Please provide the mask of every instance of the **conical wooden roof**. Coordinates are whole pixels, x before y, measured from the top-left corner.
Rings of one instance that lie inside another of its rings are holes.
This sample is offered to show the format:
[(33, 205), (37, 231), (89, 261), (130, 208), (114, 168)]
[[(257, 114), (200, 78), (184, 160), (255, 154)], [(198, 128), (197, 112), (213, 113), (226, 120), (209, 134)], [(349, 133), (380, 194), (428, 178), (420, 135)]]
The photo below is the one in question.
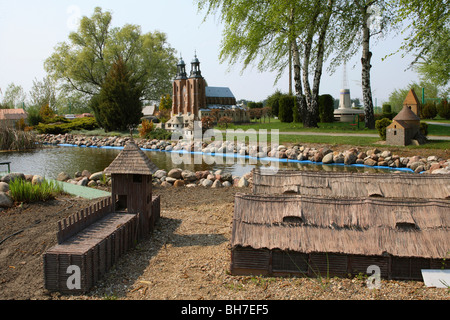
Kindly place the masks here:
[(394, 119), (394, 120), (411, 121), (420, 121), (420, 119), (409, 107), (405, 106), (403, 108)]
[(420, 102), (414, 90), (412, 88), (408, 93), (404, 101), (404, 105), (418, 105)]
[(132, 174), (151, 175), (155, 173), (158, 169), (150, 160), (146, 154), (133, 142), (135, 141), (129, 141), (121, 152), (113, 161), (108, 168), (104, 169), (106, 173), (115, 174)]

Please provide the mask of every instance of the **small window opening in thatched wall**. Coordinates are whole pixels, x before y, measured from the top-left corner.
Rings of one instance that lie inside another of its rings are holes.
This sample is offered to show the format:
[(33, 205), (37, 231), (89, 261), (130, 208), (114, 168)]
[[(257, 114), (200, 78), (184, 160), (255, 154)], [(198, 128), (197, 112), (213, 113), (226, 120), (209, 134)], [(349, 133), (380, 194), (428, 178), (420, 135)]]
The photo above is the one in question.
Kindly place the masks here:
[(417, 228), (417, 226), (409, 210), (404, 209), (402, 210), (398, 210), (394, 211), (395, 225), (397, 229), (413, 229)]
[(304, 221), (302, 217), (296, 216), (285, 216), (287, 217), (283, 217), (283, 223), (294, 224), (302, 224)]
[(127, 211), (128, 206), (127, 199), (127, 195), (118, 195), (118, 200), (116, 204), (116, 210), (119, 211)]

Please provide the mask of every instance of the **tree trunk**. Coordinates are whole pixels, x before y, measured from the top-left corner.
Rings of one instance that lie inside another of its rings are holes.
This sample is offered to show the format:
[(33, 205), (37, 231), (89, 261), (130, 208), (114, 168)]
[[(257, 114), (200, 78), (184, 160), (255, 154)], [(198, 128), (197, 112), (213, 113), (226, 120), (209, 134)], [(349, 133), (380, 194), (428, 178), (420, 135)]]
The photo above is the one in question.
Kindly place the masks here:
[(291, 42), (292, 48), (293, 60), (294, 80), (294, 84), (297, 102), (298, 111), (300, 116), (302, 120), (306, 117), (307, 111), (307, 106), (305, 97), (303, 93), (303, 90), (301, 78), (301, 71), (300, 60), (299, 49), (297, 44), (295, 40)]
[(334, 0), (330, 0), (328, 3), (327, 11), (324, 17), (324, 20), (321, 26), (317, 47), (317, 55), (316, 59), (315, 70), (312, 93), (311, 97), (310, 108), (311, 117), (314, 121), (313, 123), (311, 120), (311, 125), (318, 128), (319, 114), (319, 108), (318, 104), (320, 83), (323, 68), (325, 45), (325, 41), (328, 28), (333, 8)]
[(362, 64), (362, 82), (363, 98), (365, 117), (365, 127), (369, 129), (375, 129), (374, 111), (370, 78), (371, 62), (372, 52), (370, 52), (370, 31), (369, 24), (368, 20), (370, 15), (367, 13), (368, 7), (366, 6), (361, 9), (362, 10), (363, 24), (363, 46), (361, 62)]

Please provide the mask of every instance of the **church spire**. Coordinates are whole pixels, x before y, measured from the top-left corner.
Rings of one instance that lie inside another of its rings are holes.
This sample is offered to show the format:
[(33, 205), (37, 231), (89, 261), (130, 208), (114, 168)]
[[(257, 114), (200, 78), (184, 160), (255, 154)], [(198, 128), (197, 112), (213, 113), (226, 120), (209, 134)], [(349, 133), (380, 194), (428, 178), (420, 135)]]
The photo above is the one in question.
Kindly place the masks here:
[(191, 69), (190, 78), (202, 78), (200, 67), (200, 61), (198, 60), (196, 52), (195, 51), (195, 56), (191, 63)]
[(177, 65), (177, 72), (176, 79), (187, 79), (187, 75), (185, 65), (186, 67), (186, 65), (182, 57), (180, 57), (180, 60)]

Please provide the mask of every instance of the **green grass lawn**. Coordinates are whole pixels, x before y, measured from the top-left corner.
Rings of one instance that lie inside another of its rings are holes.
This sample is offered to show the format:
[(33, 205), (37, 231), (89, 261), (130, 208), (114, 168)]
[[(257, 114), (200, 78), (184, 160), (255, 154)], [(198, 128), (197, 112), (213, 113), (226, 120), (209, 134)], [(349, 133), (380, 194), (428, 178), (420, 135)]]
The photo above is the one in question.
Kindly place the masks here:
[(328, 132), (351, 133), (376, 133), (378, 132), (375, 130), (364, 129), (364, 123), (359, 123), (359, 129), (357, 126), (353, 126), (348, 123), (335, 122), (333, 123), (319, 123), (319, 128), (304, 128), (302, 123), (284, 123), (279, 120), (274, 119), (270, 119), (270, 123), (266, 118), (266, 122), (262, 122), (256, 121), (249, 124), (236, 125), (234, 124), (228, 126), (228, 129), (239, 129), (246, 130), (250, 129), (259, 130), (263, 129), (272, 130), (277, 129), (281, 132)]

